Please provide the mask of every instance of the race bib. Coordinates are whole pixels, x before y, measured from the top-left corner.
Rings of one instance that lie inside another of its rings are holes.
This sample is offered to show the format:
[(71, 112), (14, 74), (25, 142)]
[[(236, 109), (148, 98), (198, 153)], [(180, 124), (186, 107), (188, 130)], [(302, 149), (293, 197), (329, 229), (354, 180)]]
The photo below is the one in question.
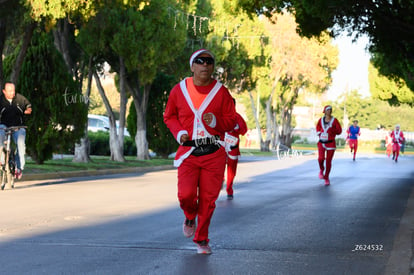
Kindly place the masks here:
[(197, 120), (197, 131), (196, 129), (197, 133), (196, 131), (197, 135), (197, 139), (198, 139), (206, 137), (206, 132), (205, 134), (204, 128), (202, 124), (198, 118)]
[(327, 141), (328, 139), (328, 133), (321, 133), (320, 136), (320, 140), (323, 141)]
[(237, 145), (238, 139), (238, 138), (228, 134), (229, 133), (225, 133), (225, 140), (224, 140), (226, 144), (230, 144), (228, 145), (233, 146)]

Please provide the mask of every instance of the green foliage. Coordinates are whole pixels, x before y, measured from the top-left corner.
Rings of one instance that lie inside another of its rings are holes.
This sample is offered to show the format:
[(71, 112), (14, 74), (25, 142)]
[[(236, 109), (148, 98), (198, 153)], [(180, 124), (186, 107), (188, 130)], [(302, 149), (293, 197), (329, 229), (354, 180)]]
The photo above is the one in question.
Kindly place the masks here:
[[(355, 91), (354, 91), (342, 99), (342, 102), (329, 102), (334, 108), (334, 116), (338, 118), (342, 125), (344, 113), (346, 114), (351, 124), (355, 118), (359, 121), (359, 126), (363, 128), (374, 129), (383, 128), (391, 130), (396, 124), (400, 124), (403, 131), (414, 131), (414, 115), (413, 108), (406, 104), (402, 104), (399, 106), (391, 106), (386, 102), (378, 99), (370, 98), (364, 98)], [(344, 107), (346, 108), (346, 112), (344, 112)], [(343, 125), (345, 128), (347, 125)]]
[(344, 30), (353, 35), (367, 34), (370, 39), (369, 49), (372, 54), (374, 64), (381, 74), (397, 79), (402, 78), (409, 88), (414, 92), (414, 55), (414, 44), (412, 39), (414, 27), (414, 1), (377, 1), (311, 0), (266, 0), (262, 1), (252, 0), (238, 0), (238, 6), (253, 16), (258, 13), (264, 13), (270, 17), (274, 11), (281, 12), (290, 11), (294, 12), (299, 31), (303, 35), (309, 37), (314, 35), (318, 36), (328, 28), (334, 37)]
[[(15, 90), (26, 96), (31, 103), (33, 108), (32, 114), (28, 117), (27, 124), (28, 125), (26, 142), (28, 154), (38, 163), (42, 163), (51, 158), (53, 153), (59, 151), (65, 151), (70, 148), (83, 136), (86, 119), (87, 110), (83, 100), (81, 99), (82, 95), (76, 84), (67, 70), (62, 57), (54, 46), (52, 36), (44, 32), (36, 31), (33, 36), (29, 49), (23, 63), (20, 76)], [(9, 63), (8, 68), (14, 63), (13, 55), (7, 57), (5, 63)], [(6, 71), (6, 75), (10, 74), (10, 71)]]
[(130, 134), (131, 137), (135, 137), (137, 132), (137, 114), (136, 109), (134, 104), (132, 103), (130, 106), (128, 115), (126, 119), (127, 129)]
[(246, 90), (251, 90), (255, 88), (256, 83), (258, 76), (255, 71), (256, 67), (267, 66), (263, 61), (267, 59), (264, 48), (266, 44), (263, 23), (257, 18), (251, 19), (245, 14), (235, 14), (235, 3), (225, 1), (215, 0), (211, 2), (214, 11), (214, 15), (211, 25), (212, 30), (207, 37), (212, 49), (216, 55), (216, 66), (218, 79), (222, 82), (234, 93), (240, 93)]
[(169, 14), (170, 7), (174, 7), (174, 1), (156, 0), (151, 2), (131, 1), (127, 1), (123, 3), (116, 1), (111, 2), (101, 6), (97, 12), (80, 31), (77, 40), (85, 51), (90, 55), (95, 56), (100, 56), (111, 65), (111, 69), (119, 73), (119, 57), (123, 58), (129, 76), (133, 78), (141, 85), (150, 84), (155, 77), (159, 67), (175, 59), (177, 50), (184, 45), (185, 39), (185, 29), (181, 20), (174, 21), (174, 17)]
[[(89, 154), (92, 155), (106, 156), (110, 156), (109, 139), (109, 133), (107, 132), (102, 131), (94, 132), (89, 131), (88, 134), (90, 145), (90, 149)], [(125, 136), (124, 139), (124, 155), (127, 156), (132, 156), (136, 155), (136, 147), (134, 143), (134, 140), (130, 137)]]
[(89, 145), (90, 147), (89, 154), (92, 155), (110, 156), (109, 139), (109, 133), (107, 132), (102, 131), (94, 132), (88, 131)]
[[(163, 115), (162, 115), (168, 100), (169, 92), (176, 82), (175, 77), (160, 73), (155, 80), (150, 92), (149, 101), (147, 112), (147, 137), (150, 148), (159, 155), (165, 157), (177, 150), (178, 146), (177, 142), (163, 121)], [(135, 136), (137, 130), (136, 121), (137, 123), (135, 106), (132, 104), (130, 108), (128, 117), (127, 118), (128, 127), (127, 128), (131, 136)]]
[[(36, 20), (40, 21), (45, 18), (60, 19), (75, 11), (83, 11), (85, 15), (87, 15), (91, 6), (93, 1), (66, 0), (65, 1), (57, 0), (47, 0), (49, 1), (41, 0), (25, 0), (21, 2), (27, 7), (31, 9), (30, 15)], [(18, 2), (17, 0), (12, 2)]]
[(396, 79), (392, 80), (386, 77), (379, 74), (378, 70), (374, 68), (371, 63), (369, 66), (369, 79), (370, 89), (371, 95), (375, 98), (386, 101), (391, 105), (395, 105), (397, 106), (403, 103), (408, 104), (414, 107), (414, 93), (410, 90), (402, 79)]

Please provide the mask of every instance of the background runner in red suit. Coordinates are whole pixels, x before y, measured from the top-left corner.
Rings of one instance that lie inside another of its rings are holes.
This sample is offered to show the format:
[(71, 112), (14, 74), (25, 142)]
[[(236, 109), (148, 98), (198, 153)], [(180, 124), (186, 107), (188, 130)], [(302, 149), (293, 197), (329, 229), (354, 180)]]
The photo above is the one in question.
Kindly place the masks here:
[(391, 135), (392, 131), (389, 131), (386, 136), (385, 139), (386, 153), (387, 157), (391, 157), (390, 156), (392, 152), (393, 143), (392, 140)]
[[(341, 134), (342, 130), (341, 126), (338, 120), (332, 116), (332, 107), (329, 105), (325, 106), (323, 111), (325, 116), (319, 119), (316, 125), (316, 131), (319, 138), (318, 147), (318, 161), (320, 170), (319, 177), (320, 179), (324, 179), (326, 186), (330, 185), (330, 181), (329, 176), (331, 169), (332, 165), (332, 161), (336, 147), (335, 136)], [(326, 167), (323, 165), (326, 158)]]
[(227, 165), (227, 173), (226, 186), (227, 198), (232, 201), (233, 197), (233, 185), (237, 170), (238, 160), (240, 155), (240, 151), (239, 146), (240, 140), (239, 135), (245, 135), (247, 131), (247, 126), (245, 121), (240, 114), (236, 113), (236, 125), (232, 131), (226, 133), (226, 139)]
[(401, 146), (404, 141), (404, 137), (403, 133), (400, 129), (400, 125), (397, 124), (395, 127), (395, 130), (391, 132), (391, 139), (393, 143), (392, 151), (393, 155), (392, 159), (396, 161), (394, 162), (398, 162), (398, 159)]
[(190, 66), (194, 76), (184, 79), (171, 90), (164, 114), (164, 121), (180, 145), (176, 153), (174, 164), (178, 169), (178, 199), (185, 216), (183, 227), (183, 233), (188, 238), (194, 236), (193, 240), (197, 247), (197, 254), (212, 254), (208, 236), (210, 222), (215, 208), (215, 204), (220, 192), (225, 169), (226, 155), (225, 148), (217, 144), (217, 138), (220, 144), (224, 145), (225, 132), (232, 130), (236, 122), (236, 114), (233, 100), (227, 88), (212, 77), (215, 60), (213, 55), (209, 50), (201, 49), (192, 54), (190, 61)]

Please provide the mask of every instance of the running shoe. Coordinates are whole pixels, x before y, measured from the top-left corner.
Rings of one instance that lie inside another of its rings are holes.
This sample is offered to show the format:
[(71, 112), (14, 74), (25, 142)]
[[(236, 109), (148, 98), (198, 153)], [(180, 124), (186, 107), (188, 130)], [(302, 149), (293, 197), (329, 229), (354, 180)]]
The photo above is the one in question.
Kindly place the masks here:
[(227, 200), (233, 200), (234, 196), (233, 198), (233, 195), (227, 195)]
[(183, 224), (183, 232), (184, 236), (188, 238), (192, 237), (195, 233), (196, 228), (196, 224), (195, 220), (190, 220), (186, 218)]
[(196, 243), (197, 247), (197, 254), (204, 254), (208, 255), (212, 253), (212, 252), (211, 248), (207, 242), (207, 241), (203, 240), (205, 241), (198, 242)]
[(319, 176), (320, 179), (324, 179), (324, 176), (322, 171), (320, 171)]
[(330, 184), (330, 180), (329, 179), (325, 179), (325, 186), (329, 186)]
[(22, 171), (20, 169), (16, 169), (15, 174), (15, 178), (19, 180), (22, 178)]

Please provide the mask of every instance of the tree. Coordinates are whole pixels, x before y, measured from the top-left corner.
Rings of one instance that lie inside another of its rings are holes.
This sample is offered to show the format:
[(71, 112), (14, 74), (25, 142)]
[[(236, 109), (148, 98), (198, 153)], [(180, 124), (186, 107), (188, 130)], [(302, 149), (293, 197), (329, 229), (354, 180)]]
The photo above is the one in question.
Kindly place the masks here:
[[(80, 139), (83, 134), (87, 110), (81, 99), (82, 94), (72, 77), (67, 71), (62, 57), (54, 46), (51, 35), (43, 31), (37, 30), (35, 32), (21, 68), (21, 73), (16, 85), (17, 89), (31, 101), (33, 107), (33, 111), (27, 122), (28, 129), (27, 130), (28, 135), (26, 141), (28, 153), (36, 162), (40, 164), (47, 160), (52, 158), (53, 153), (59, 151), (64, 152), (72, 148), (73, 144)], [(7, 56), (5, 63), (5, 69), (6, 75), (10, 75), (16, 54)]]
[[(349, 118), (351, 124), (354, 119), (358, 119), (360, 128), (376, 129), (383, 128), (390, 130), (393, 129), (396, 124), (400, 124), (405, 131), (414, 131), (414, 112), (412, 112), (412, 108), (407, 104), (401, 104), (398, 106), (390, 106), (386, 101), (375, 98), (364, 98), (356, 91), (352, 91), (333, 102), (326, 102), (334, 107), (336, 117), (341, 121), (340, 113)], [(349, 124), (342, 124), (343, 128), (349, 127)]]
[[(80, 32), (78, 39), (83, 48), (85, 48), (89, 55), (98, 56), (105, 60), (119, 76), (119, 82), (121, 101), (118, 138), (122, 136), (125, 123), (126, 93), (132, 94), (137, 115), (137, 133), (135, 137), (138, 159), (149, 159), (148, 144), (146, 137), (146, 113), (151, 85), (156, 76), (157, 70), (175, 58), (175, 53), (181, 49), (185, 41), (183, 22), (174, 22), (173, 18), (168, 16), (169, 7), (174, 7), (174, 1), (164, 1), (158, 0), (146, 3), (138, 1), (130, 1), (125, 4), (115, 1), (109, 1), (100, 7), (97, 13)], [(110, 108), (106, 108), (111, 119)], [(117, 144), (121, 145), (120, 139)]]
[(365, 34), (370, 38), (369, 49), (373, 58), (373, 63), (382, 75), (395, 79), (402, 78), (413, 93), (414, 89), (414, 39), (414, 16), (414, 1), (363, 1), (353, 0), (349, 1), (337, 0), (328, 1), (322, 0), (265, 0), (261, 1), (255, 0), (240, 0), (238, 7), (253, 16), (259, 13), (263, 13), (270, 17), (275, 12), (283, 13), (288, 10), (295, 15), (300, 34), (308, 37), (320, 34), (328, 29), (333, 36), (338, 35), (342, 30), (346, 30), (351, 34), (356, 36)]
[[(20, 70), (33, 34), (34, 29), (39, 22), (47, 26), (47, 31), (53, 30), (55, 41), (55, 45), (62, 55), (68, 68), (68, 70), (77, 81), (81, 90), (82, 87), (83, 73), (80, 69), (84, 66), (85, 62), (78, 60), (82, 53), (80, 49), (74, 42), (74, 24), (69, 24), (69, 17), (73, 21), (82, 17), (87, 18), (90, 14), (89, 9), (92, 5), (93, 1), (67, 0), (68, 1), (52, 0), (47, 1), (39, 0), (23, 1), (3, 0), (0, 4), (0, 53), (4, 53), (4, 42), (7, 38), (9, 44), (8, 48), (14, 49), (17, 45), (15, 40), (20, 41), (22, 46), (18, 46), (20, 50), (14, 64), (9, 80), (16, 82), (19, 77)], [(74, 161), (81, 161), (85, 162), (89, 160), (87, 136), (81, 140), (80, 145), (75, 147), (75, 154)], [(0, 60), (0, 84), (2, 84), (3, 76), (2, 60)], [(6, 56), (9, 54), (6, 49)], [(84, 98), (89, 98), (87, 94)]]
[[(267, 67), (267, 58), (266, 47), (268, 39), (264, 34), (263, 23), (257, 18), (250, 19), (247, 15), (235, 13), (235, 2), (212, 1), (212, 5), (214, 12), (214, 18), (211, 23), (212, 32), (208, 34), (208, 39), (216, 55), (216, 67), (218, 79), (226, 85), (234, 96), (247, 92), (250, 98), (250, 104), (256, 129), (258, 132), (258, 137), (261, 148), (265, 147), (261, 133), (261, 126), (259, 116), (259, 112), (254, 111), (260, 107), (255, 105), (254, 95), (256, 88), (256, 84), (261, 77), (266, 77), (261, 68)], [(256, 93), (259, 99), (260, 93)]]
[[(265, 66), (257, 67), (255, 71), (259, 75), (257, 83), (257, 100), (260, 104), (253, 108), (256, 119), (256, 123), (262, 151), (268, 151), (270, 146), (275, 149), (279, 142), (290, 146), (292, 139), (293, 120), (292, 113), (300, 92), (305, 90), (309, 93), (321, 94), (327, 89), (331, 81), (331, 74), (338, 64), (337, 49), (329, 44), (329, 37), (323, 36), (319, 40), (300, 37), (295, 31), (296, 23), (291, 15), (285, 14), (273, 19), (276, 23), (263, 19), (265, 33), (268, 43), (263, 50), (267, 56)], [(260, 106), (265, 116), (265, 122), (262, 126), (258, 120)], [(262, 134), (258, 127), (266, 128), (266, 136), (262, 141)], [(250, 100), (252, 107), (255, 101), (253, 95), (249, 93)]]
[(274, 148), (278, 142), (290, 146), (292, 139), (292, 112), (301, 90), (306, 90), (318, 94), (322, 93), (327, 90), (331, 81), (331, 74), (338, 64), (338, 50), (330, 44), (330, 39), (326, 35), (317, 40), (300, 37), (295, 31), (296, 27), (293, 16), (289, 14), (285, 14), (273, 18), (274, 24), (267, 20), (266, 28), (270, 37), (271, 57), (270, 67), (271, 71), (270, 78), (263, 81), (271, 81), (271, 94), (266, 103), (268, 118), (273, 125), (273, 129), (269, 128), (267, 133), (274, 133), (272, 144)]
[[(147, 111), (147, 133), (149, 148), (161, 156), (166, 157), (172, 152), (176, 151), (178, 147), (178, 144), (173, 136), (165, 124), (161, 115), (164, 112), (166, 104), (168, 100), (169, 92), (173, 86), (177, 82), (175, 77), (170, 75), (166, 75), (163, 73), (159, 73), (156, 78), (151, 88), (151, 91), (149, 95), (149, 101)], [(137, 123), (135, 106), (131, 103), (129, 114), (127, 118), (128, 131), (133, 136), (135, 136), (137, 130), (136, 121)]]
[[(87, 110), (89, 107), (93, 72), (92, 68), (93, 64), (91, 56), (88, 61), (85, 53), (78, 44), (75, 39), (76, 25), (72, 23), (70, 23), (68, 18), (58, 19), (53, 29), (54, 43), (57, 49), (62, 55), (69, 73), (71, 74), (78, 85), (80, 90), (83, 91), (83, 81), (86, 73), (87, 75), (87, 84), (86, 91), (83, 97)], [(87, 125), (85, 125), (84, 137), (81, 138), (79, 143), (75, 143), (75, 147), (73, 161), (76, 162), (90, 162), (89, 151), (89, 140), (88, 136)], [(77, 21), (83, 21), (77, 15)], [(88, 62), (88, 70), (86, 70), (86, 65)]]
[[(23, 5), (21, 5), (19, 1), (5, 0), (0, 3), (0, 55), (3, 55), (4, 51), (6, 50), (5, 56), (12, 52), (16, 55), (14, 59), (14, 63), (9, 74), (8, 79), (10, 81), (16, 83), (19, 76), (23, 61), (34, 30), (37, 24), (29, 17), (25, 16), (26, 10)], [(2, 57), (0, 58), (0, 85), (2, 88), (4, 80), (3, 63)], [(20, 50), (17, 53), (13, 50), (17, 47)], [(7, 46), (6, 44), (12, 44)]]
[(386, 77), (380, 75), (377, 69), (371, 64), (369, 66), (369, 80), (370, 90), (372, 97), (378, 99), (382, 100), (387, 101), (390, 105), (397, 106), (401, 104), (408, 104), (414, 107), (414, 95), (402, 79), (396, 79), (393, 81)]

